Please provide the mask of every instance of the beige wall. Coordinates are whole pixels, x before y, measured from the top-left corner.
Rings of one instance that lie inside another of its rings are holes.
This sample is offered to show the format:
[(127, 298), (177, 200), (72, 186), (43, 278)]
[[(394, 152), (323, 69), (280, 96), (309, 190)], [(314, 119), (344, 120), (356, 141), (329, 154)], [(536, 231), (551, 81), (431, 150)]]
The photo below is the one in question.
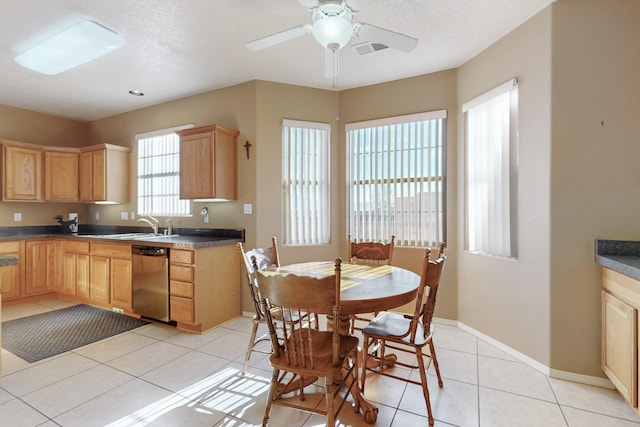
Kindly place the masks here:
[(553, 5), (552, 34), (552, 111), (551, 194), (551, 227), (549, 253), (551, 257), (551, 366), (557, 369), (600, 376), (600, 266), (594, 263), (594, 238), (639, 240), (640, 233), (640, 2), (636, 0), (561, 0)]
[[(243, 214), (243, 203), (256, 203), (251, 199), (255, 182), (255, 159), (247, 160), (245, 150), (242, 146), (246, 141), (255, 142), (256, 136), (255, 81), (243, 84), (181, 99), (91, 122), (89, 126), (89, 140), (92, 144), (107, 143), (132, 147), (131, 177), (131, 188), (130, 203), (119, 205), (89, 205), (89, 216), (92, 223), (99, 224), (109, 224), (133, 226), (141, 226), (134, 220), (120, 220), (120, 212), (137, 212), (137, 166), (136, 162), (137, 154), (136, 134), (192, 123), (195, 127), (212, 124), (216, 124), (240, 131), (238, 149), (239, 200), (231, 202), (194, 203), (194, 217), (172, 218), (175, 227), (224, 228), (245, 228), (248, 234), (255, 233), (255, 220), (253, 216)], [(203, 206), (208, 206), (210, 221), (207, 225), (199, 213)], [(166, 225), (164, 217), (161, 221), (162, 228)], [(95, 219), (95, 213), (99, 213), (99, 220)]]
[(459, 122), (459, 155), (460, 175), (458, 204), (459, 232), (458, 250), (454, 256), (458, 258), (459, 303), (458, 307), (459, 321), (548, 366), (550, 362), (550, 288), (549, 231), (551, 119), (550, 114), (551, 92), (551, 10), (547, 8), (536, 16), (459, 68), (458, 91), (459, 105), (515, 77), (519, 78), (519, 115), (518, 228), (518, 260), (512, 260), (468, 253), (464, 251), (464, 150), (463, 121)]

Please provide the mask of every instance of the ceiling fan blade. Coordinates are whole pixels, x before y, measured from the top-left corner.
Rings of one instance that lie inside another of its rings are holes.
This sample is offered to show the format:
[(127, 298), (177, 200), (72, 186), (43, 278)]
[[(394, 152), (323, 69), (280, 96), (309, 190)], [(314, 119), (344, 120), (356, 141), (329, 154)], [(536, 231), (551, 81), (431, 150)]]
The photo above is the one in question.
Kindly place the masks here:
[(391, 48), (407, 53), (415, 48), (418, 40), (412, 37), (398, 33), (382, 28), (367, 24), (359, 23), (354, 24), (354, 34), (359, 37), (371, 42), (381, 43)]
[(267, 36), (246, 43), (245, 46), (252, 51), (258, 51), (275, 45), (301, 36), (311, 32), (311, 27), (307, 24), (292, 28)]

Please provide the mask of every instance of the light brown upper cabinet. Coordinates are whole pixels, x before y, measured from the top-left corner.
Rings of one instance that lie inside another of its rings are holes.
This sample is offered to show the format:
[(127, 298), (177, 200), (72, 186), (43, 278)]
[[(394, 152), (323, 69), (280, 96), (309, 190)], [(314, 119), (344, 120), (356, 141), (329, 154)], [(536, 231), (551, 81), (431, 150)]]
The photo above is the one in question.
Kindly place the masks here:
[(44, 160), (45, 164), (44, 169), (45, 178), (44, 183), (44, 200), (51, 201), (69, 202), (78, 201), (79, 193), (78, 189), (79, 177), (79, 152), (77, 148), (56, 148), (46, 147), (44, 154)]
[(87, 202), (104, 202), (125, 203), (129, 201), (129, 178), (130, 148), (108, 144), (99, 144), (80, 148), (79, 161), (79, 200)]
[(43, 152), (42, 147), (36, 145), (11, 141), (2, 140), (2, 176), (3, 180), (2, 185), (2, 199), (8, 201), (42, 201), (42, 162)]
[(180, 199), (218, 199), (237, 200), (237, 147), (238, 131), (214, 125), (188, 129), (177, 132), (180, 138)]

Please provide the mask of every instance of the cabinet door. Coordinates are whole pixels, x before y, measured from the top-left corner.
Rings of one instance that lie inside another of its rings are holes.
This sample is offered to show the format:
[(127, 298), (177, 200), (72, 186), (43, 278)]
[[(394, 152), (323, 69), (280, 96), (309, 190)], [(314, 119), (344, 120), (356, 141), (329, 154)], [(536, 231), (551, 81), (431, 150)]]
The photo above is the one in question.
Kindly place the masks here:
[(214, 161), (213, 152), (214, 132), (208, 132), (200, 134), (184, 136), (180, 138), (180, 199), (190, 199), (209, 198), (214, 197), (215, 190), (214, 173), (213, 169)]
[(92, 188), (93, 200), (98, 201), (103, 201), (107, 200), (107, 196), (106, 157), (106, 150), (103, 149), (92, 152), (92, 167), (93, 177)]
[(91, 258), (90, 279), (89, 294), (89, 299), (98, 303), (109, 304), (110, 300), (110, 258), (108, 257), (92, 255)]
[(92, 152), (83, 152), (79, 154), (79, 180), (78, 184), (79, 196), (79, 201), (93, 201), (93, 157)]
[(132, 261), (128, 259), (123, 259), (111, 258), (111, 281), (110, 285), (111, 291), (111, 303), (113, 306), (125, 309), (132, 309)]
[(637, 310), (618, 298), (603, 290), (602, 295), (602, 364), (603, 370), (623, 396), (633, 407), (637, 406), (638, 355), (637, 350)]
[(4, 159), (4, 200), (42, 200), (42, 151), (17, 146), (3, 145)]
[(48, 292), (54, 283), (55, 275), (54, 245), (49, 241), (41, 241), (35, 240), (26, 242), (26, 260), (25, 295), (33, 295)]
[(78, 201), (79, 156), (77, 152), (56, 152), (47, 151), (45, 154), (45, 200), (50, 201)]
[(180, 199), (226, 199), (233, 200), (237, 199), (237, 143), (238, 131), (224, 128), (216, 125), (211, 125), (177, 132), (180, 136)]
[(16, 241), (12, 242), (0, 242), (0, 255), (14, 256), (19, 258), (19, 262), (17, 265), (0, 267), (0, 292), (2, 296), (2, 300), (5, 301), (22, 296), (21, 295), (22, 272), (23, 260), (21, 257), (20, 242)]

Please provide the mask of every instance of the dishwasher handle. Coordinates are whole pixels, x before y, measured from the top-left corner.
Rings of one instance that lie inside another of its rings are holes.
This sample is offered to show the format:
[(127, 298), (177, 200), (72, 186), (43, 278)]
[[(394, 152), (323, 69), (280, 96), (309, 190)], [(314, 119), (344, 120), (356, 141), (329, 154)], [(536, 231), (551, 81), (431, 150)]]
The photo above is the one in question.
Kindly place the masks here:
[(166, 257), (168, 254), (168, 248), (161, 247), (141, 246), (132, 246), (132, 251), (134, 255), (149, 256)]

